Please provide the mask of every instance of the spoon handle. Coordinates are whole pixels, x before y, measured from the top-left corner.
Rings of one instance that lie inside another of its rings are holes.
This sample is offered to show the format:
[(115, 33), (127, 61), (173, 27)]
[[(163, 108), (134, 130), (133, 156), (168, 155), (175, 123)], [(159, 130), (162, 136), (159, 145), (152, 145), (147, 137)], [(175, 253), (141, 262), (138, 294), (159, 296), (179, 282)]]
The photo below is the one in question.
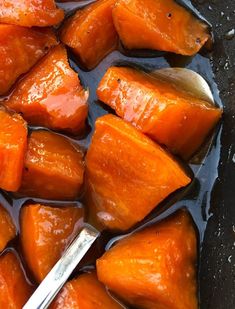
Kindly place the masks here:
[(35, 291), (28, 301), (23, 307), (23, 309), (44, 309), (48, 307), (67, 280), (75, 268), (84, 256), (99, 235), (99, 232), (90, 226), (85, 226), (82, 230), (64, 253), (60, 259), (51, 270)]

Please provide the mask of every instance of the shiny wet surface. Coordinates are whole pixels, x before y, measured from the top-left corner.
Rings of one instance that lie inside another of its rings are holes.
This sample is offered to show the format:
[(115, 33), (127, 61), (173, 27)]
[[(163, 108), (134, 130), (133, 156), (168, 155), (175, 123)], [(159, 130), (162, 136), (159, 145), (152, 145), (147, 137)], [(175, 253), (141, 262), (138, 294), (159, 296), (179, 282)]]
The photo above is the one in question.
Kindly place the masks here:
[[(169, 215), (181, 207), (186, 207), (192, 215), (199, 233), (199, 245), (202, 256), (199, 263), (201, 271), (199, 278), (201, 285), (201, 308), (232, 308), (234, 298), (228, 294), (232, 292), (233, 277), (231, 272), (234, 267), (233, 242), (234, 236), (232, 215), (231, 204), (234, 200), (232, 192), (232, 184), (234, 164), (232, 160), (234, 149), (230, 135), (233, 131), (232, 125), (233, 121), (232, 113), (228, 117), (231, 122), (217, 127), (212, 144), (209, 151), (199, 164), (190, 164), (195, 176), (193, 184), (186, 190), (175, 195), (157, 208), (144, 222), (151, 224)], [(222, 97), (229, 102), (226, 90), (228, 86), (223, 79), (223, 75), (220, 68), (217, 72), (217, 58), (223, 51), (216, 45), (212, 54), (204, 56), (198, 54), (192, 58), (166, 54), (161, 56), (157, 53), (138, 53), (138, 57), (133, 57), (134, 53), (125, 54), (116, 51), (108, 56), (93, 70), (89, 72), (82, 70), (73, 55), (69, 55), (71, 66), (77, 71), (84, 86), (90, 88), (89, 107), (89, 128), (84, 138), (75, 141), (86, 149), (89, 145), (96, 118), (108, 112), (102, 103), (97, 101), (96, 90), (98, 84), (108, 67), (117, 64), (138, 66), (146, 71), (151, 71), (161, 68), (172, 66), (179, 66), (191, 69), (199, 73), (208, 81), (217, 104), (222, 106), (213, 71), (219, 76), (219, 86), (224, 85), (224, 93)], [(95, 259), (101, 255), (105, 247), (108, 248), (119, 236), (105, 233), (85, 259), (83, 265), (92, 265)], [(3, 193), (0, 201), (8, 208), (19, 228), (19, 213), (21, 206), (29, 199), (13, 199), (10, 195)], [(207, 2), (199, 6), (206, 17), (210, 16)], [(68, 8), (76, 8), (78, 3), (72, 2), (62, 4)], [(18, 241), (13, 241), (11, 246), (19, 248)], [(227, 104), (226, 108), (234, 114), (234, 109)], [(212, 298), (218, 299), (219, 294), (222, 302), (215, 302)], [(223, 280), (225, 280), (226, 292), (223, 286)], [(224, 71), (225, 80), (228, 72)], [(226, 256), (222, 251), (226, 249)], [(212, 64), (209, 57), (214, 60)], [(226, 162), (231, 168), (225, 166)], [(222, 150), (222, 162), (220, 158)], [(60, 205), (66, 205), (62, 201)], [(136, 228), (142, 228), (143, 224)], [(57, 201), (53, 204), (58, 205)], [(235, 88), (231, 86), (232, 91)], [(142, 54), (145, 58), (140, 57)]]

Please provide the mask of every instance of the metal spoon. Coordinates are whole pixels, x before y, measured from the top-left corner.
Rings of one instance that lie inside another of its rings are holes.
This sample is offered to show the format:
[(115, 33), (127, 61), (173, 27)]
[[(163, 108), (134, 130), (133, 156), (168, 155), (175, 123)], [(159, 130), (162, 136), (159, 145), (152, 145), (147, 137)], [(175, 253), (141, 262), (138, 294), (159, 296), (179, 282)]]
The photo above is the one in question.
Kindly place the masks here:
[(208, 84), (204, 78), (202, 76), (195, 72), (189, 69), (184, 68), (180, 68), (174, 67), (176, 68), (168, 68), (160, 69), (150, 73), (150, 75), (155, 76), (158, 78), (165, 80), (168, 82), (172, 83), (179, 87), (181, 89), (191, 93), (193, 96), (199, 99), (204, 100), (213, 105), (215, 104), (214, 101), (213, 95)]
[(48, 307), (67, 280), (75, 268), (85, 255), (91, 246), (98, 237), (100, 233), (92, 227), (87, 225), (82, 230), (67, 249), (64, 253), (60, 259), (51, 270), (33, 294), (28, 301), (23, 307), (23, 309), (44, 309)]
[[(67, 280), (75, 268), (85, 255), (91, 246), (100, 234), (97, 230), (88, 225), (79, 233), (79, 234), (65, 252), (59, 261), (55, 265), (42, 282), (24, 306), (23, 309), (46, 309), (50, 304)], [(181, 88), (192, 93), (195, 97), (206, 100), (214, 106), (214, 101), (212, 93), (206, 81), (197, 73), (188, 69), (180, 68), (168, 68), (155, 71), (149, 74), (161, 78), (175, 84)]]
[(74, 1), (70, 0), (72, 1), (64, 3), (62, 2), (57, 2), (57, 6), (62, 9), (67, 13), (70, 13), (79, 9), (83, 8), (83, 7), (88, 5), (96, 1), (97, 0), (94, 0)]

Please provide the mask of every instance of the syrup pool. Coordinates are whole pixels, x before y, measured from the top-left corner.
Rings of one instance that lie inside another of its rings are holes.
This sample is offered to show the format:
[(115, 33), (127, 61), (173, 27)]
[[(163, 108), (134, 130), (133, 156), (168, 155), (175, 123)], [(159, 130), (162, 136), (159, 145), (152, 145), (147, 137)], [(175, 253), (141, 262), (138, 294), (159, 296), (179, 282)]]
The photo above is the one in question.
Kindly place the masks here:
[[(193, 57), (187, 57), (165, 53), (154, 52), (150, 51), (142, 51), (126, 52), (121, 45), (119, 51), (115, 51), (108, 55), (96, 68), (91, 71), (84, 71), (75, 57), (69, 53), (71, 67), (78, 73), (84, 87), (89, 88), (90, 93), (89, 100), (89, 110), (88, 127), (87, 131), (82, 138), (72, 139), (86, 150), (89, 146), (94, 126), (95, 120), (99, 117), (111, 111), (97, 100), (96, 89), (101, 79), (108, 68), (113, 65), (119, 65), (136, 66), (148, 72), (162, 68), (173, 67), (184, 67), (192, 70), (200, 74), (208, 83), (210, 87), (217, 105), (223, 107), (219, 95), (208, 53), (206, 55), (198, 54)], [(221, 131), (221, 123), (216, 129), (212, 138), (202, 150), (200, 155), (193, 159), (190, 167), (194, 173), (194, 182), (185, 190), (173, 195), (160, 205), (141, 223), (134, 230), (143, 228), (144, 226), (152, 224), (170, 215), (179, 209), (184, 207), (188, 209), (192, 216), (198, 231), (199, 247), (201, 247), (208, 219), (213, 215), (210, 209), (211, 196), (215, 182), (218, 176), (218, 168), (220, 157), (221, 143), (220, 145)], [(117, 240), (127, 235), (116, 235), (104, 232), (94, 246), (93, 246), (75, 272), (75, 274), (85, 268), (93, 268), (96, 259)], [(30, 201), (47, 203), (57, 205), (71, 205), (71, 202), (64, 202), (50, 201), (28, 198), (15, 198), (10, 194), (6, 192), (1, 192), (0, 197), (0, 203), (6, 207), (11, 214), (19, 231), (19, 215), (22, 205)], [(71, 15), (73, 11), (93, 1), (87, 1), (58, 1), (58, 5), (65, 10), (68, 15)], [(11, 242), (6, 250), (15, 249), (21, 254), (20, 246), (17, 238)], [(202, 19), (197, 11), (193, 9), (191, 3), (187, 1), (183, 3)], [(82, 205), (81, 201), (74, 201), (74, 204), (81, 208)], [(32, 278), (22, 258), (29, 279)], [(199, 251), (199, 268), (200, 266), (200, 249)], [(30, 128), (34, 130), (39, 128)]]

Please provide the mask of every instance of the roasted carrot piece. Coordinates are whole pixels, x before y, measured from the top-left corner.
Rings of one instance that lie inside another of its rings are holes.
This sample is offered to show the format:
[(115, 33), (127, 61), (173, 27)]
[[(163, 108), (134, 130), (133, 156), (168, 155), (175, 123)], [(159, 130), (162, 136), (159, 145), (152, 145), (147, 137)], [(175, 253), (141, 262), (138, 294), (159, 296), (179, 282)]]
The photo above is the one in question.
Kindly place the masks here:
[(67, 247), (82, 227), (83, 223), (83, 209), (81, 208), (71, 206), (63, 207), (52, 207), (39, 204), (24, 206), (21, 211), (20, 220), (21, 231), (20, 238), (24, 256), (28, 266), (32, 272), (35, 278), (38, 282), (42, 281), (47, 274), (58, 260), (66, 247)]
[(52, 31), (48, 29), (29, 29), (17, 26), (0, 24), (0, 49), (1, 53), (0, 62), (0, 95), (5, 94), (10, 88), (21, 74), (25, 73), (43, 56), (47, 53), (49, 48), (57, 44), (56, 38)]
[(106, 290), (103, 284), (99, 282), (95, 273), (95, 272), (83, 274), (67, 283), (62, 290), (50, 307), (50, 309), (79, 309), (95, 309), (119, 309), (124, 308), (109, 295)]
[(25, 155), (26, 151), (27, 141), (27, 124), (20, 115), (16, 114), (11, 114), (3, 108), (0, 108), (0, 188), (9, 191), (17, 191), (21, 185), (21, 181)]
[(1, 230), (0, 237), (0, 251), (4, 250), (8, 242), (16, 236), (16, 229), (14, 224), (9, 213), (7, 211), (1, 204), (0, 207), (0, 232)]
[(6, 106), (22, 114), (24, 118), (29, 124), (43, 126), (56, 130), (61, 130), (76, 134), (80, 133), (84, 128), (88, 110), (87, 100), (88, 98), (88, 92), (83, 89), (76, 73), (69, 67), (66, 50), (61, 44), (53, 49), (22, 79), (17, 83), (13, 92), (9, 98), (5, 103)]
[(187, 55), (191, 55), (196, 54), (210, 37), (206, 24), (195, 17), (186, 9), (173, 0), (118, 0), (113, 10), (113, 18), (116, 29), (125, 47), (129, 49), (149, 49), (173, 52), (178, 54)]
[(54, 133), (41, 130), (33, 131), (29, 139), (24, 171), (23, 174), (22, 185), (18, 193), (22, 195), (47, 199), (62, 200), (74, 200), (79, 195), (83, 180), (84, 169), (83, 154), (81, 150), (67, 139)]
[(33, 289), (31, 285), (27, 282), (22, 269), (19, 261), (14, 252), (8, 252), (0, 257), (0, 280), (1, 284), (0, 293), (0, 308), (9, 309), (22, 309), (23, 305), (25, 304), (32, 293)]
[(208, 102), (196, 98), (191, 94), (168, 82), (151, 76), (135, 69), (124, 67), (110, 67), (101, 81), (97, 91), (98, 98), (115, 110), (117, 114), (156, 141), (167, 146), (173, 153), (179, 154), (182, 158), (186, 159), (190, 158), (201, 145), (221, 117), (222, 111), (218, 108), (211, 106)]
[(64, 17), (64, 13), (63, 10), (57, 8), (54, 0), (5, 0), (0, 2), (0, 23), (4, 23), (28, 27), (36, 26), (40, 27), (51, 26), (55, 25), (62, 21)]
[(159, 223), (145, 229), (121, 240), (103, 255), (97, 262), (97, 269), (98, 279), (102, 282), (112, 291), (122, 299), (139, 308), (150, 309), (154, 309), (158, 308), (165, 309), (194, 309), (198, 308), (197, 304), (196, 271), (197, 244), (195, 231), (190, 217), (187, 212), (182, 211)]
[(107, 54), (116, 49), (118, 42), (118, 37), (113, 24), (112, 15), (112, 9), (115, 3), (115, 0), (99, 0), (83, 9), (76, 12), (77, 13), (67, 21), (62, 29), (61, 36), (62, 42), (69, 46), (78, 57), (83, 65), (88, 69), (94, 68)]
[(144, 218), (157, 205), (172, 192), (190, 183), (190, 179), (176, 161), (164, 150), (129, 124), (117, 117), (112, 115), (107, 115), (100, 118), (96, 121), (96, 128), (93, 136), (91, 145), (86, 156), (86, 182), (87, 186), (86, 193), (87, 203), (92, 220), (97, 219), (98, 223), (109, 229), (120, 230), (126, 230)]

